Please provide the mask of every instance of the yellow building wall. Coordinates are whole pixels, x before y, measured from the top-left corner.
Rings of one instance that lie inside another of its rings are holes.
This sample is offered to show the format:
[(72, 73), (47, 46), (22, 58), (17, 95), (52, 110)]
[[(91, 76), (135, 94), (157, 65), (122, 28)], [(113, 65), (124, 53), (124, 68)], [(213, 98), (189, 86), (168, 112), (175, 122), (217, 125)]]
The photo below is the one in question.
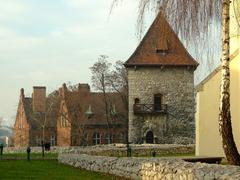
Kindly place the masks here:
[[(197, 104), (196, 109), (196, 156), (224, 156), (221, 140), (219, 132), (218, 120), (220, 99), (220, 87), (221, 75), (221, 71), (217, 70), (213, 73), (197, 87), (197, 91), (196, 100)], [(240, 36), (239, 29), (237, 26), (237, 22), (234, 15), (233, 11), (233, 7), (231, 7), (231, 23), (230, 34), (231, 40), (230, 47), (231, 45), (230, 52), (232, 59), (230, 65), (231, 73), (230, 71), (231, 79), (230, 91), (231, 95), (230, 101), (231, 105), (232, 121), (233, 130), (235, 141), (239, 151), (240, 151), (240, 49)]]

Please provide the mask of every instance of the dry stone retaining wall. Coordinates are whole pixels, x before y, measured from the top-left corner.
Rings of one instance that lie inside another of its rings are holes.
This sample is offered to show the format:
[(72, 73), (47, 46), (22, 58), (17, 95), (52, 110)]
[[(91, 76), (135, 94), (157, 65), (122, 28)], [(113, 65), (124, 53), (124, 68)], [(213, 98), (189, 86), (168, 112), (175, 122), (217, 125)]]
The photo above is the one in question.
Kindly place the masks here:
[[(126, 156), (126, 145), (124, 144), (112, 144), (110, 145), (101, 145), (97, 146), (81, 147), (51, 147), (51, 151), (46, 151), (47, 154), (49, 152), (54, 153), (68, 153), (87, 154), (91, 155), (110, 156)], [(158, 155), (177, 154), (185, 154), (194, 153), (195, 146), (193, 145), (184, 145), (164, 144), (160, 145), (156, 144), (148, 145), (144, 144), (146, 145), (131, 145), (132, 151), (132, 155), (135, 156), (149, 156), (154, 150)], [(4, 153), (25, 153), (27, 148), (27, 147), (16, 148), (12, 147), (7, 147), (9, 148), (4, 148)], [(31, 147), (31, 152), (40, 152), (42, 151), (41, 147)]]
[(183, 161), (179, 159), (171, 159), (149, 158), (121, 158), (113, 157), (97, 156), (93, 156), (81, 154), (60, 154), (57, 160), (61, 163), (70, 165), (79, 168), (99, 172), (107, 173), (123, 177), (132, 179), (155, 180), (159, 179), (174, 180), (188, 180), (197, 179), (201, 180), (218, 179), (230, 179), (234, 180), (236, 179), (240, 179), (240, 167), (232, 166), (216, 165), (212, 165), (201, 163), (191, 163)]

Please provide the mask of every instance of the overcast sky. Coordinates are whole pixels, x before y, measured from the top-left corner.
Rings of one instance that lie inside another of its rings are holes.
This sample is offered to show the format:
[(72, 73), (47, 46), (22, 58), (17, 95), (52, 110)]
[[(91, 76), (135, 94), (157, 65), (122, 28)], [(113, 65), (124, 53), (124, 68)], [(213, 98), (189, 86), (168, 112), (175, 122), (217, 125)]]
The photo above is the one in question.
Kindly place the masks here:
[[(113, 64), (117, 60), (121, 60), (126, 61), (138, 45), (139, 41), (136, 35), (137, 5), (136, 0), (125, 1), (115, 9), (109, 17), (109, 13), (112, 0), (13, 0), (0, 0), (0, 80), (1, 84), (0, 97), (0, 117), (5, 118), (5, 124), (13, 124), (15, 118), (17, 105), (19, 98), (20, 88), (25, 88), (25, 96), (30, 96), (32, 92), (32, 86), (46, 86), (48, 93), (59, 88), (63, 82), (80, 83), (90, 83), (91, 74), (89, 68), (98, 58), (102, 54), (108, 55)], [(146, 25), (147, 29), (153, 20), (153, 15), (150, 16)]]
[(116, 60), (126, 60), (131, 54), (138, 44), (138, 40), (135, 34), (136, 30), (136, 26), (137, 4), (133, 1), (127, 2), (127, 5), (123, 4), (114, 10), (109, 18), (109, 12), (112, 0), (32, 0), (0, 0), (0, 80), (1, 84), (0, 99), (0, 117), (13, 122), (19, 98), (20, 88), (24, 88), (26, 95), (30, 96), (32, 90), (32, 86), (38, 85), (47, 86), (48, 93), (55, 90), (64, 82), (71, 82), (74, 84), (79, 82), (86, 83), (90, 83), (91, 74), (89, 68), (97, 59), (99, 55), (104, 54), (108, 55), (113, 62)]

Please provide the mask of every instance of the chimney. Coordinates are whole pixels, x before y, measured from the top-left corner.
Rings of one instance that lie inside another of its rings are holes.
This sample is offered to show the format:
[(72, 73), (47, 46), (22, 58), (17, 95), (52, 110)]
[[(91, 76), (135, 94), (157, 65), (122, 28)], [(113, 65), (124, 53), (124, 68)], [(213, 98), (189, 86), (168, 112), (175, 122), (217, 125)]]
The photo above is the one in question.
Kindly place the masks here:
[(89, 93), (90, 92), (90, 88), (89, 84), (80, 84), (79, 82), (78, 87), (78, 91), (82, 93)]
[(33, 112), (45, 112), (46, 110), (46, 87), (39, 86), (35, 86), (33, 87), (32, 102), (33, 108)]
[(66, 83), (63, 83), (62, 87), (59, 88), (59, 93), (62, 98), (66, 98), (66, 96), (68, 89), (66, 85)]
[(24, 89), (22, 87), (20, 90), (20, 96), (21, 98), (25, 98), (24, 91)]

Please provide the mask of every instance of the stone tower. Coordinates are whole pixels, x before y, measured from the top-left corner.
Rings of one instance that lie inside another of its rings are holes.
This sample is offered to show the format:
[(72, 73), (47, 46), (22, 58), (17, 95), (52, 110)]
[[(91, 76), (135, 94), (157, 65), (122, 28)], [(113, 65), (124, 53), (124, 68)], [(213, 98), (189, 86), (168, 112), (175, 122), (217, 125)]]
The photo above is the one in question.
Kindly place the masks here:
[(198, 64), (187, 51), (162, 14), (160, 12), (148, 31), (135, 51), (125, 64), (128, 73), (129, 93), (129, 141), (135, 143), (178, 143), (179, 138), (191, 140), (194, 135), (194, 72)]

